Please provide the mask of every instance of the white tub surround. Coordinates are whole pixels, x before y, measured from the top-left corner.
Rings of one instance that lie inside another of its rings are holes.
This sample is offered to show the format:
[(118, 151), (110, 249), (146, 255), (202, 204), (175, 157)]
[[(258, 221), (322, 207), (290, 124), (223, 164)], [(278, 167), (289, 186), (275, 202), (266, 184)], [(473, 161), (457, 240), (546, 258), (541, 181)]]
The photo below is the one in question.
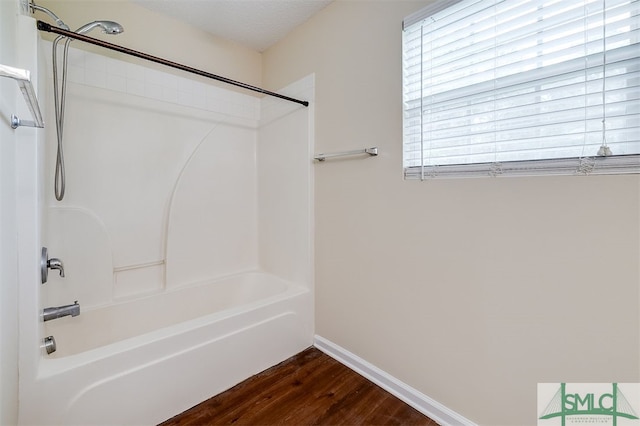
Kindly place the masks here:
[[(65, 198), (60, 202), (54, 200), (55, 126), (48, 126), (41, 217), (43, 232), (31, 251), (39, 254), (42, 245), (64, 262), (65, 278), (50, 273), (46, 285), (35, 280), (22, 292), (21, 351), (29, 355), (22, 364), (19, 424), (105, 424), (134, 425), (159, 423), (312, 345), (313, 340), (312, 199), (313, 106), (280, 106), (287, 101), (261, 99), (201, 81), (73, 49), (70, 54), (64, 141), (67, 185)], [(81, 315), (41, 322), (42, 308), (70, 304), (79, 301)], [(280, 92), (313, 101), (314, 80), (312, 75), (285, 88)], [(57, 351), (49, 355), (39, 346), (49, 334), (57, 340)], [(47, 54), (51, 45), (45, 42), (39, 48)], [(50, 107), (47, 122), (54, 123)]]

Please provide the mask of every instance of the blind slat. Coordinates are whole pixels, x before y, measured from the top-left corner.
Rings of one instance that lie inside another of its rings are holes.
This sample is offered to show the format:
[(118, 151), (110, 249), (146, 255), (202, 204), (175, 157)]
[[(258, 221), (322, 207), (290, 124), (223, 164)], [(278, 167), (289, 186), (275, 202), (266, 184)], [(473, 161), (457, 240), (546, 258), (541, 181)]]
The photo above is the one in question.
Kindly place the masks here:
[[(465, 166), (474, 174), (481, 170), (495, 171), (495, 165), (488, 168), (473, 165), (499, 163), (501, 172), (511, 169), (502, 163), (576, 158), (597, 155), (601, 146), (607, 145), (615, 156), (623, 156), (625, 160), (609, 162), (616, 168), (640, 173), (640, 0), (561, 0), (553, 2), (538, 0), (464, 0), (437, 2), (405, 19), (403, 37), (404, 164), (407, 177), (416, 176), (415, 167), (426, 167), (416, 175), (434, 174), (434, 166), (447, 165), (450, 173), (464, 173)], [(576, 162), (576, 170), (594, 170), (581, 160)], [(538, 164), (535, 170), (549, 170)], [(527, 168), (518, 165), (518, 173)]]

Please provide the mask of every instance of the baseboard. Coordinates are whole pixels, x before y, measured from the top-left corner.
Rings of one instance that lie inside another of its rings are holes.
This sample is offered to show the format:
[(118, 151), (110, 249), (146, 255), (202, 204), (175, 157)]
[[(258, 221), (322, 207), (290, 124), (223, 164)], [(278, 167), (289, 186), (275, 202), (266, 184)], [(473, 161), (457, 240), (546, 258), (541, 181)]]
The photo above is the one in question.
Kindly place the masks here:
[(382, 370), (336, 344), (316, 334), (314, 338), (314, 346), (321, 351), (368, 379), (441, 425), (477, 426), (474, 422), (451, 410)]

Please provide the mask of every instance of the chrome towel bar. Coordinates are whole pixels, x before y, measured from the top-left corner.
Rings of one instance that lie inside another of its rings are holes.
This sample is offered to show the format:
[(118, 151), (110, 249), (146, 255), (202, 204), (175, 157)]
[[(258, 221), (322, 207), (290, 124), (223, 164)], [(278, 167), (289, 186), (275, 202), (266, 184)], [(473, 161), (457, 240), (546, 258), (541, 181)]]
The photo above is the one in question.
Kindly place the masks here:
[(370, 156), (378, 156), (378, 147), (371, 147), (373, 148), (368, 148), (357, 150), (339, 152), (326, 154), (319, 154), (314, 157), (315, 160), (320, 161), (325, 161), (325, 159), (335, 157), (350, 156), (352, 155), (367, 154)]
[(15, 114), (11, 116), (11, 127), (15, 129), (20, 126), (36, 127), (41, 128), (45, 126), (32, 83), (29, 71), (0, 64), (0, 77), (6, 77), (14, 79), (17, 83), (24, 97), (33, 118), (33, 121), (20, 120)]

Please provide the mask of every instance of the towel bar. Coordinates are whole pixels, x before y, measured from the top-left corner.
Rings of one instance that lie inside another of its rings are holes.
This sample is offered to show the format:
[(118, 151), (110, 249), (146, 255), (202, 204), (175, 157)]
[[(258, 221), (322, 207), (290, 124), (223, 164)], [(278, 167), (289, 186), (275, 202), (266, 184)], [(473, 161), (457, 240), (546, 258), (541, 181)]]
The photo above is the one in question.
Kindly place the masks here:
[(324, 154), (319, 154), (314, 157), (315, 160), (320, 161), (324, 161), (328, 158), (346, 156), (362, 154), (367, 154), (371, 156), (378, 156), (378, 147), (373, 147), (371, 148), (367, 148), (359, 150), (346, 151), (334, 153)]
[(20, 126), (24, 126), (42, 128), (44, 127), (44, 123), (32, 83), (31, 84), (30, 72), (26, 70), (15, 68), (0, 64), (0, 77), (6, 77), (14, 79), (17, 83), (24, 97), (28, 107), (32, 115), (34, 121), (20, 120), (14, 113), (11, 117), (11, 127), (15, 129)]

